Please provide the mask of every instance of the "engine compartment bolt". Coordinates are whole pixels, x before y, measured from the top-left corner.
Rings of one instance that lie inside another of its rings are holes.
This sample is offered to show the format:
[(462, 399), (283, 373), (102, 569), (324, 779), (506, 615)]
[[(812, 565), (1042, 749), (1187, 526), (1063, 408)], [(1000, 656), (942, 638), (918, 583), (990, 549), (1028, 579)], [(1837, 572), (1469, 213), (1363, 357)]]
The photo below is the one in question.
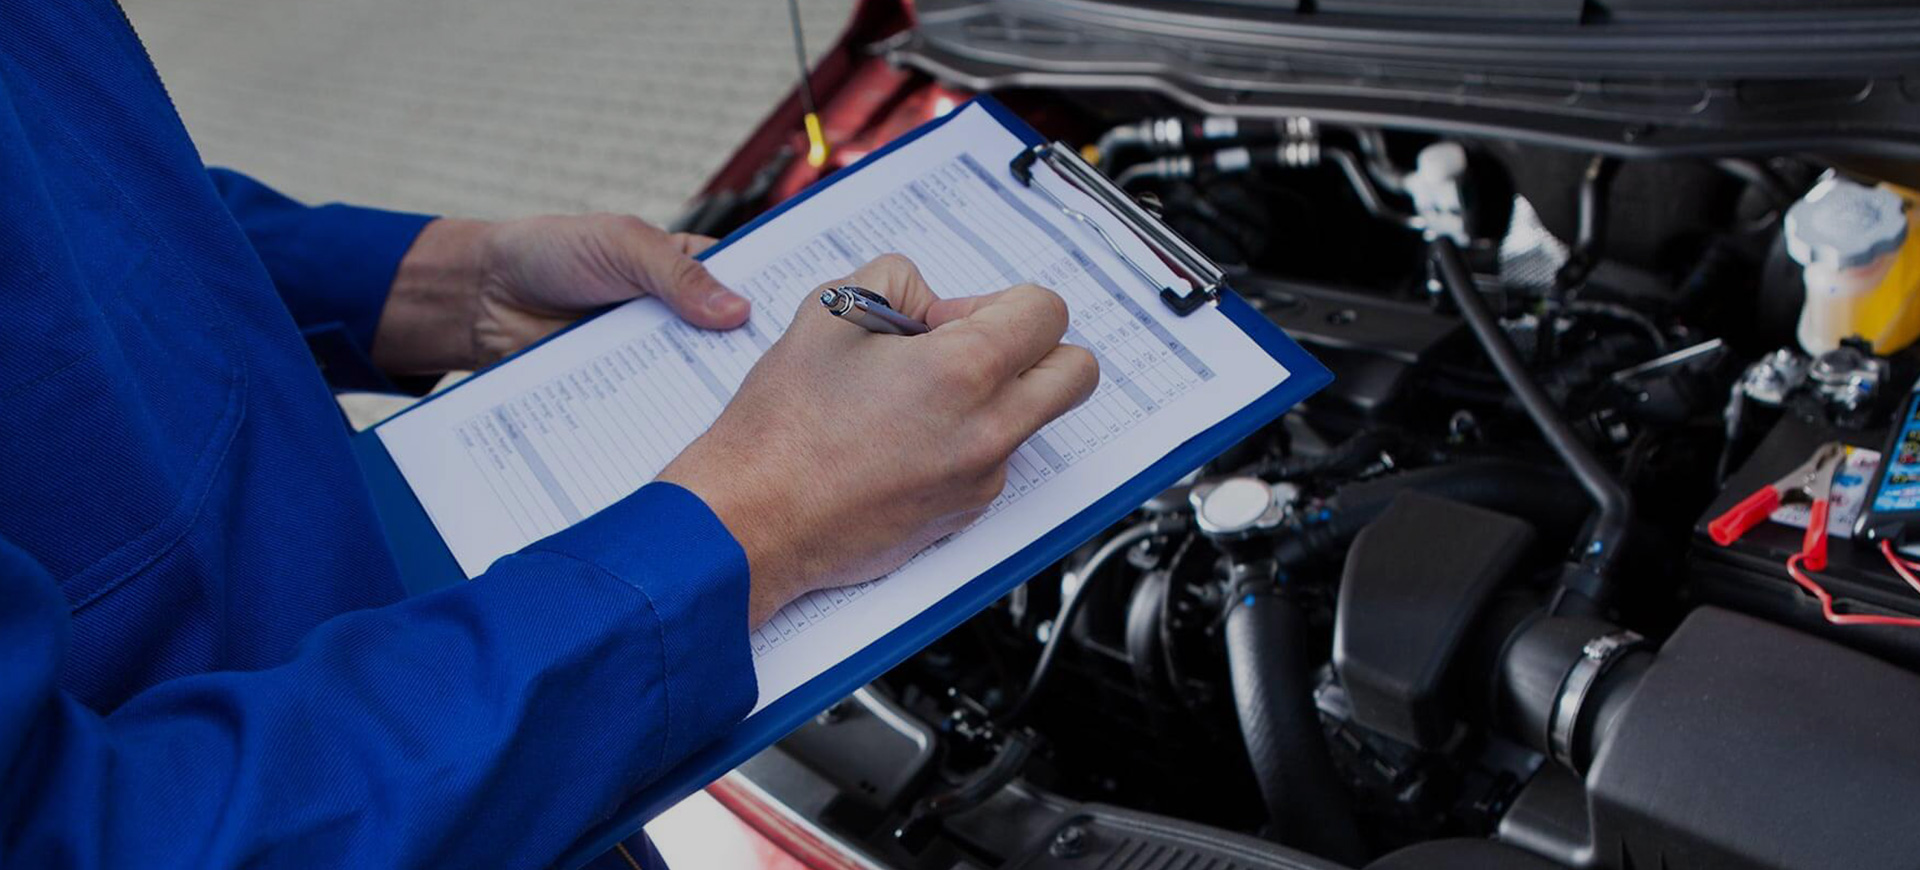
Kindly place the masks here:
[(842, 699), (815, 716), (815, 723), (823, 726), (836, 724), (848, 718), (852, 714), (853, 702), (847, 699)]
[(1053, 857), (1064, 859), (1077, 857), (1085, 853), (1087, 846), (1087, 832), (1081, 825), (1073, 824), (1060, 829), (1056, 834), (1049, 847), (1049, 852)]

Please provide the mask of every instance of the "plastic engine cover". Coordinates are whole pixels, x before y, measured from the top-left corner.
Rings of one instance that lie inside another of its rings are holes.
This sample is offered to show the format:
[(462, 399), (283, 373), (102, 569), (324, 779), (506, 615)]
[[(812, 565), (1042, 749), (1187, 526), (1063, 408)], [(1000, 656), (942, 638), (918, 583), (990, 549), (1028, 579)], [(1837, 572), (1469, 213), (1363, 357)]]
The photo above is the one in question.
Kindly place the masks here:
[(1695, 610), (1663, 647), (1596, 757), (1587, 781), (1597, 863), (1613, 868), (1778, 868), (1784, 870), (1920, 866), (1920, 748), (1920, 676), (1854, 651), (1772, 623), (1714, 608)]

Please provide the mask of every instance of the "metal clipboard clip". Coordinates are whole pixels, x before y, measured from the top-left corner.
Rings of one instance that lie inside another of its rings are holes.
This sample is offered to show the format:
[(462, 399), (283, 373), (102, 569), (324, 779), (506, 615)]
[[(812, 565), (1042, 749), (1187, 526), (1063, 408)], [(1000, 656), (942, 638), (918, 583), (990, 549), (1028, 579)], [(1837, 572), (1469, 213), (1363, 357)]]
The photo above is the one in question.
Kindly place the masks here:
[[(1160, 286), (1160, 299), (1178, 315), (1185, 317), (1206, 303), (1217, 301), (1225, 278), (1223, 270), (1064, 143), (1055, 142), (1038, 144), (1023, 151), (1010, 162), (1010, 172), (1023, 186), (1039, 191), (1066, 215), (1093, 230), (1127, 266), (1151, 286)], [(1193, 288), (1184, 294), (1158, 280), (1126, 253), (1100, 224), (1067, 204), (1044, 184), (1033, 184), (1032, 167), (1036, 161), (1044, 162), (1069, 183), (1106, 208), (1179, 275), (1190, 282)]]

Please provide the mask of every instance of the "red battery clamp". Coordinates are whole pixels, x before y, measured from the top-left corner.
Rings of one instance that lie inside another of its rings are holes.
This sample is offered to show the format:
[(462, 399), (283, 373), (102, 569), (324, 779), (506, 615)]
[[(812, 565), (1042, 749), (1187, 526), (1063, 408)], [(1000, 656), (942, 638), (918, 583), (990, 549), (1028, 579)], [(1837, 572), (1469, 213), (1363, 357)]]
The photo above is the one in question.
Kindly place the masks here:
[(1810, 503), (1811, 510), (1801, 549), (1802, 561), (1809, 570), (1822, 570), (1827, 562), (1828, 520), (1833, 479), (1846, 457), (1845, 445), (1833, 440), (1818, 447), (1805, 463), (1773, 483), (1756, 491), (1713, 520), (1708, 527), (1710, 537), (1720, 546), (1728, 546), (1766, 519), (1781, 506), (1792, 501), (1804, 500)]

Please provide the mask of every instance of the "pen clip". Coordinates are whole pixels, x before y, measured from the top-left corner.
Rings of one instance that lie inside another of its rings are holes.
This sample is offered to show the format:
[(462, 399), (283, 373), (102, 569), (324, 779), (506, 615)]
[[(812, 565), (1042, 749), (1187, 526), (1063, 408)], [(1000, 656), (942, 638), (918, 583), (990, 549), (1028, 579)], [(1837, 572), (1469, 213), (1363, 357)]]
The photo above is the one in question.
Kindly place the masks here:
[[(1021, 152), (1010, 162), (1009, 171), (1022, 185), (1040, 192), (1067, 216), (1093, 229), (1107, 245), (1134, 273), (1159, 290), (1160, 299), (1177, 314), (1184, 317), (1208, 302), (1217, 301), (1225, 280), (1223, 270), (1069, 147), (1058, 142), (1037, 144)], [(1036, 162), (1044, 162), (1067, 182), (1096, 201), (1120, 221), (1169, 267), (1192, 286), (1184, 294), (1162, 283), (1124, 251), (1099, 223), (1069, 206), (1043, 184), (1034, 184), (1033, 167)]]
[(882, 295), (866, 288), (853, 285), (844, 285), (840, 289), (844, 291), (850, 291), (862, 297), (872, 304), (885, 308), (892, 309), (890, 302)]

